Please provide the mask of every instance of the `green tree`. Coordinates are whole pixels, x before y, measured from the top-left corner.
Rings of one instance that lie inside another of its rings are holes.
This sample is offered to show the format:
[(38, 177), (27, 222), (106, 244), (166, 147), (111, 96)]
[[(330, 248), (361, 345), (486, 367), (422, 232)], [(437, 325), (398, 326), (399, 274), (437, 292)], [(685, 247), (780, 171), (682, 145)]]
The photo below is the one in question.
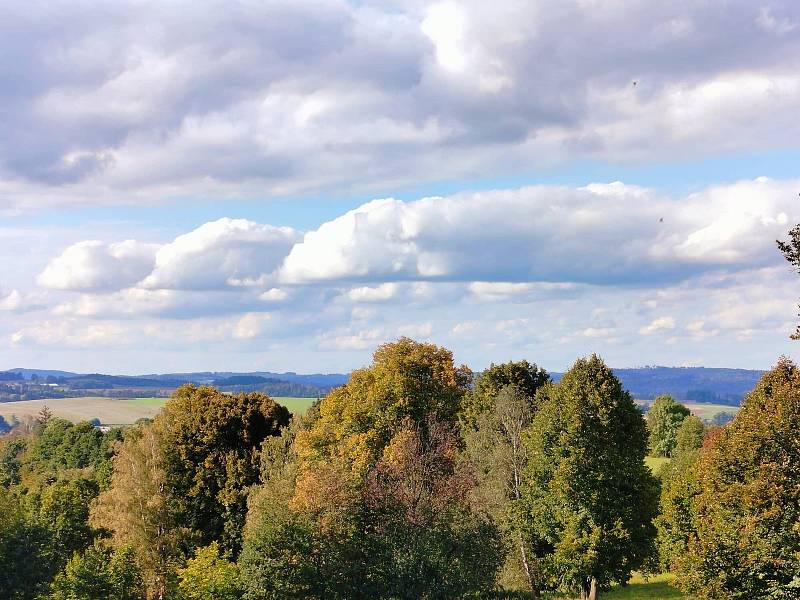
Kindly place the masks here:
[[(788, 242), (776, 241), (780, 250), (784, 255), (787, 261), (800, 273), (800, 223), (789, 232), (789, 238)], [(800, 325), (791, 337), (796, 340), (800, 338)]]
[(493, 363), (476, 377), (474, 388), (465, 396), (460, 417), (465, 425), (472, 428), (476, 427), (478, 416), (485, 412), (493, 410), (496, 398), (502, 389), (508, 386), (514, 386), (526, 397), (533, 402), (539, 389), (551, 380), (545, 370), (526, 360), (505, 363), (496, 365)]
[(250, 487), (259, 482), (261, 444), (267, 437), (279, 435), (290, 419), (290, 412), (262, 393), (225, 394), (214, 388), (185, 385), (177, 390), (154, 422), (162, 448), (167, 490), (175, 502), (177, 523), (196, 533), (202, 545), (218, 540), (226, 551), (238, 554), (247, 508), (247, 495)]
[(521, 526), (533, 555), (537, 557), (550, 585), (572, 592), (579, 591), (582, 598), (597, 598), (602, 588), (614, 582), (624, 583), (653, 556), (655, 531), (652, 521), (657, 512), (658, 484), (644, 463), (647, 447), (647, 429), (643, 418), (630, 395), (599, 357), (577, 361), (558, 383), (544, 388), (538, 411), (527, 433), (528, 459), (519, 507)]
[(676, 437), (675, 456), (691, 451), (698, 450), (702, 447), (705, 435), (705, 427), (702, 420), (698, 416), (690, 415), (683, 420), (677, 432)]
[(139, 600), (144, 597), (143, 583), (135, 559), (135, 552), (129, 548), (122, 548), (114, 550), (98, 542), (82, 553), (73, 555), (62, 572), (55, 577), (46, 600)]
[(133, 548), (144, 579), (149, 598), (164, 598), (174, 586), (174, 570), (181, 562), (186, 545), (190, 538), (189, 532), (178, 525), (173, 500), (167, 489), (167, 481), (161, 442), (157, 430), (151, 425), (144, 425), (127, 431), (124, 442), (118, 445), (114, 461), (114, 470), (110, 487), (99, 495), (92, 507), (91, 522), (97, 527), (108, 530), (112, 533), (114, 545), (118, 548), (125, 547)]
[(502, 530), (506, 549), (506, 560), (501, 576), (501, 584), (506, 587), (528, 586), (536, 596), (542, 583), (533, 557), (528, 556), (528, 551), (514, 517), (513, 504), (520, 498), (522, 477), (528, 458), (527, 449), (523, 443), (523, 432), (531, 422), (535, 413), (533, 400), (520, 388), (512, 384), (502, 388), (492, 399), (492, 405), (482, 410), (477, 417), (474, 429), (468, 430), (465, 436), (467, 455), (476, 468), (477, 484), (471, 494), (474, 509), (486, 514), (499, 524)]
[(28, 519), (24, 509), (17, 496), (0, 486), (0, 598), (12, 600), (31, 600), (46, 589), (47, 584), (54, 574), (48, 552), (50, 537), (47, 530)]
[(663, 395), (656, 398), (646, 415), (647, 426), (649, 431), (649, 446), (651, 455), (661, 457), (673, 457), (677, 441), (677, 433), (683, 421), (690, 413), (689, 409), (677, 402), (671, 396)]
[(789, 359), (782, 359), (775, 368), (764, 375), (755, 388), (745, 399), (734, 421), (716, 432), (716, 442), (704, 448), (696, 466), (699, 491), (696, 500), (696, 536), (690, 539), (684, 560), (678, 561), (680, 585), (700, 598), (723, 599), (800, 598), (800, 493), (798, 467), (800, 459), (800, 370)]
[(0, 486), (9, 487), (20, 483), (20, 478), (21, 458), (24, 453), (27, 446), (27, 442), (24, 438), (16, 437), (0, 439)]
[(213, 542), (209, 545), (198, 549), (194, 558), (188, 560), (185, 567), (178, 569), (178, 589), (182, 600), (240, 600), (242, 593), (237, 565), (220, 555), (220, 548), (218, 542)]
[[(678, 562), (686, 556), (690, 542), (696, 535), (696, 521), (697, 517), (696, 502), (700, 489), (697, 476), (697, 464), (705, 434), (702, 421), (696, 415), (685, 418), (678, 432), (676, 455), (660, 472), (662, 485), (660, 501), (660, 513), (655, 520), (660, 565), (663, 570), (673, 570), (678, 568)], [(712, 443), (715, 436), (711, 435), (708, 443)]]

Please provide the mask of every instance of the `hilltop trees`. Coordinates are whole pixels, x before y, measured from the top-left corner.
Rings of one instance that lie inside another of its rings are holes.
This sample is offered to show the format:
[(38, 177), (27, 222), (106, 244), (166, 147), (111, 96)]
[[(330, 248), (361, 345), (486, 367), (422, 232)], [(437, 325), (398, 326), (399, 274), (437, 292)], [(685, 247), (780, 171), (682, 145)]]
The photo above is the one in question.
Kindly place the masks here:
[(520, 516), (526, 540), (550, 585), (569, 591), (578, 591), (582, 598), (598, 598), (602, 588), (614, 582), (623, 583), (654, 554), (654, 529), (652, 521), (657, 512), (658, 486), (644, 463), (647, 447), (647, 430), (641, 414), (609, 368), (597, 356), (577, 361), (557, 384), (545, 387), (526, 438), (528, 457), (520, 503)]
[(717, 433), (717, 440), (702, 451), (697, 464), (696, 533), (689, 541), (687, 555), (678, 562), (680, 584), (701, 598), (718, 599), (800, 598), (800, 490), (798, 486), (800, 457), (800, 369), (788, 359), (782, 359), (774, 369), (764, 375), (754, 391), (748, 395), (735, 419)]
[(671, 396), (663, 395), (656, 398), (646, 415), (646, 419), (649, 432), (649, 438), (648, 442), (651, 454), (660, 457), (673, 457), (677, 441), (677, 433), (683, 421), (690, 413), (689, 409), (677, 402)]

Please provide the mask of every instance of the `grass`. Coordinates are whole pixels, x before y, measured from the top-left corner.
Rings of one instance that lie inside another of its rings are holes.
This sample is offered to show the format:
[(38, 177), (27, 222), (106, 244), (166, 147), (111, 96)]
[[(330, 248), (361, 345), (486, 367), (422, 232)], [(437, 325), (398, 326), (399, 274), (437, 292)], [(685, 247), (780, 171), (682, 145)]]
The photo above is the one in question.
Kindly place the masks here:
[[(99, 419), (102, 424), (117, 425), (131, 424), (142, 418), (152, 418), (159, 412), (168, 399), (164, 398), (128, 398), (124, 399), (97, 397), (80, 397), (76, 398), (65, 398), (21, 401), (0, 403), (0, 413), (8, 422), (13, 415), (20, 418), (26, 415), (36, 417), (46, 404), (55, 416), (75, 422), (85, 420)], [(294, 414), (304, 414), (316, 399), (312, 398), (274, 397), (275, 401), (285, 406)]]
[(304, 414), (312, 405), (316, 400), (316, 398), (288, 397), (273, 397), (273, 400), (289, 409), (293, 414)]
[[(670, 574), (662, 574), (646, 578), (635, 574), (627, 586), (615, 586), (610, 590), (601, 592), (600, 596), (601, 600), (693, 600), (693, 597), (686, 595), (670, 584), (674, 581), (674, 576)], [(499, 594), (497, 598), (504, 598), (508, 600), (530, 600), (530, 594), (522, 592)], [(545, 594), (541, 597), (546, 600), (567, 600), (575, 597), (574, 595), (554, 594)]]

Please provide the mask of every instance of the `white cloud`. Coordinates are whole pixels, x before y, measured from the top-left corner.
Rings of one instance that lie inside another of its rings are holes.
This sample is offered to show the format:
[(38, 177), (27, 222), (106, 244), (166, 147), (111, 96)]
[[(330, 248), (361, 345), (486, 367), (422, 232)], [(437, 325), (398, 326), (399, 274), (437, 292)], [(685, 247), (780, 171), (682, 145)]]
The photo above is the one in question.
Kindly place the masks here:
[(156, 254), (155, 268), (142, 282), (143, 287), (151, 289), (176, 289), (203, 290), (245, 285), (251, 282), (257, 283), (274, 271), (298, 237), (298, 233), (290, 228), (259, 224), (248, 220), (224, 218), (207, 223), (161, 247)]
[(762, 179), (712, 187), (680, 199), (668, 199), (650, 190), (618, 183), (574, 188), (547, 186), (460, 194), (444, 198), (428, 198), (412, 202), (382, 200), (370, 202), (307, 233), (291, 250), (280, 270), (280, 280), (292, 284), (343, 280), (348, 281), (438, 280), (475, 281), (470, 287), (477, 296), (508, 295), (534, 291), (531, 281), (557, 287), (568, 283), (598, 283), (609, 284), (681, 280), (703, 271), (729, 266), (748, 267), (775, 261), (774, 238), (784, 234), (788, 223), (800, 221), (800, 205), (795, 200), (797, 181), (779, 182)]
[(158, 245), (146, 244), (131, 240), (122, 242), (109, 244), (98, 241), (84, 241), (71, 245), (50, 262), (38, 278), (39, 285), (57, 290), (94, 291), (113, 290), (131, 286), (141, 280), (152, 270)]
[(652, 334), (675, 329), (676, 325), (676, 320), (672, 317), (658, 317), (645, 326), (639, 329), (639, 333), (643, 335), (650, 335)]

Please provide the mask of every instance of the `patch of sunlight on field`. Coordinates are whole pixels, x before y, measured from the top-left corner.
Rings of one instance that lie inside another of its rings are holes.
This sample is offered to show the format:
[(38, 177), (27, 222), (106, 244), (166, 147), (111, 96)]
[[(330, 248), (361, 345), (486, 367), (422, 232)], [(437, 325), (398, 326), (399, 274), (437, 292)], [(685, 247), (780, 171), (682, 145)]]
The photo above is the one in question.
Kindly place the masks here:
[(316, 398), (286, 397), (272, 397), (274, 401), (286, 407), (291, 413), (299, 415), (305, 414), (305, 413), (312, 405), (316, 400)]
[(645, 579), (638, 575), (635, 575), (627, 586), (622, 586), (616, 587), (604, 594), (601, 594), (601, 598), (612, 600), (667, 600), (678, 599), (689, 600), (693, 597), (684, 594), (679, 590), (670, 584), (674, 580), (674, 576), (670, 574), (662, 574)]

